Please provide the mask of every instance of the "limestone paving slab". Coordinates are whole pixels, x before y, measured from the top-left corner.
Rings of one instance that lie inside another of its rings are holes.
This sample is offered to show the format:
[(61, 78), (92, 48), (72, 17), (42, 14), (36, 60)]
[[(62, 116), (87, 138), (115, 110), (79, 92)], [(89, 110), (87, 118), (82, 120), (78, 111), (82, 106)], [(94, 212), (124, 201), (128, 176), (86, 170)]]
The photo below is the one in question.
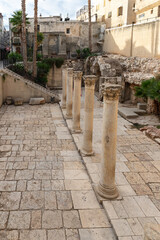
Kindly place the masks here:
[[(145, 223), (152, 222), (157, 223), (159, 219), (160, 207), (159, 201), (160, 197), (158, 192), (159, 188), (160, 174), (159, 162), (160, 152), (160, 146), (144, 135), (137, 129), (133, 129), (133, 126), (126, 120), (119, 116), (118, 117), (118, 127), (117, 150), (116, 182), (121, 197), (115, 201), (104, 201), (102, 202), (107, 215), (111, 222), (111, 224), (120, 240), (142, 240), (143, 238)], [(101, 157), (101, 145), (102, 129), (101, 125), (102, 121), (102, 114), (103, 108), (100, 102), (99, 103), (95, 97), (94, 101), (95, 105), (94, 110), (93, 147), (94, 153), (94, 157), (83, 157), (84, 162), (92, 182), (97, 184), (100, 178), (99, 171), (99, 166), (94, 163), (100, 163)], [(72, 134), (75, 143), (78, 149), (81, 149), (82, 134)], [(72, 191), (73, 197), (73, 203), (76, 202), (76, 204), (81, 205), (80, 211), (83, 211), (80, 194), (75, 194), (76, 191)], [(84, 94), (82, 91), (81, 118), (81, 125), (83, 130), (84, 120)], [(72, 124), (72, 120), (66, 120), (68, 126), (71, 130)], [(63, 114), (65, 114), (65, 110), (63, 109)]]

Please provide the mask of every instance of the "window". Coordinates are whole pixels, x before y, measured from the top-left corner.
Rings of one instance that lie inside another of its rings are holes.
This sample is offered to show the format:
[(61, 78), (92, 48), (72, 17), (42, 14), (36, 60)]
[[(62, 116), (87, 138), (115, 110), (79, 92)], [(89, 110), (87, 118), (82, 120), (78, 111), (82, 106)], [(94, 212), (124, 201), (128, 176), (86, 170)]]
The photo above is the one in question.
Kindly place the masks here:
[(67, 28), (66, 31), (67, 34), (70, 34), (70, 28)]
[(145, 17), (145, 14), (144, 13), (140, 15), (137, 17), (141, 18)]
[(37, 31), (40, 32), (40, 25), (37, 25)]
[(122, 16), (123, 14), (123, 7), (122, 6), (118, 8), (118, 16)]
[(160, 17), (160, 4), (158, 7), (158, 17)]
[(151, 9), (151, 14), (153, 14), (153, 9)]

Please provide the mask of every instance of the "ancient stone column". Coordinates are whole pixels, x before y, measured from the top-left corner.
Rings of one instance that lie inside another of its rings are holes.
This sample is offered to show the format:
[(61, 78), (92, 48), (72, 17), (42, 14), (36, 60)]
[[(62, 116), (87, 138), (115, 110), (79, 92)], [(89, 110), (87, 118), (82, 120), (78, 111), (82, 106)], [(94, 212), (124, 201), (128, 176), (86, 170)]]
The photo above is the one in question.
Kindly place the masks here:
[(81, 132), (80, 123), (80, 116), (81, 100), (81, 86), (82, 72), (80, 71), (76, 71), (74, 72), (73, 73), (74, 87), (73, 104), (73, 124), (72, 131), (76, 133), (77, 133)]
[(66, 118), (71, 119), (72, 117), (72, 101), (73, 85), (73, 70), (72, 68), (68, 68), (67, 71), (67, 91), (66, 106)]
[(88, 156), (93, 154), (92, 145), (93, 126), (93, 119), (94, 101), (94, 96), (95, 82), (97, 78), (95, 75), (86, 75), (85, 77), (84, 75), (85, 89), (85, 100), (84, 119), (84, 124), (83, 137), (82, 148), (81, 150), (82, 154)]
[(102, 197), (108, 199), (113, 199), (119, 196), (118, 191), (115, 184), (115, 176), (116, 158), (116, 154), (117, 132), (117, 123), (118, 107), (118, 103), (119, 97), (121, 90), (121, 86), (119, 85), (106, 83), (102, 88), (103, 97), (104, 101), (103, 116), (102, 142), (102, 150), (101, 169), (101, 173), (100, 180), (99, 184), (97, 188), (98, 194)]
[(67, 72), (66, 68), (63, 68), (62, 71), (62, 93), (61, 104), (61, 108), (64, 109), (66, 108), (66, 102), (67, 88)]

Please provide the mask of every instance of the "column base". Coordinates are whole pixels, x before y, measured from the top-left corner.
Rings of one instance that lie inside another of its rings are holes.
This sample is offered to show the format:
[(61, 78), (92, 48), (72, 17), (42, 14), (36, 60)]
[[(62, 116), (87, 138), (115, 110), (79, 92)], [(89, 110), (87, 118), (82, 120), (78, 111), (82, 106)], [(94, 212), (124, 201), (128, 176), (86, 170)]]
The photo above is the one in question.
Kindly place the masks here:
[(97, 190), (98, 195), (106, 199), (116, 199), (119, 195), (118, 191), (116, 186), (115, 186), (111, 188), (107, 187), (108, 186), (101, 185), (101, 184), (100, 182), (96, 188), (96, 192)]
[(94, 154), (94, 152), (93, 151), (89, 152), (86, 151), (82, 149), (80, 151), (82, 155), (82, 156), (86, 157), (84, 156), (93, 156)]

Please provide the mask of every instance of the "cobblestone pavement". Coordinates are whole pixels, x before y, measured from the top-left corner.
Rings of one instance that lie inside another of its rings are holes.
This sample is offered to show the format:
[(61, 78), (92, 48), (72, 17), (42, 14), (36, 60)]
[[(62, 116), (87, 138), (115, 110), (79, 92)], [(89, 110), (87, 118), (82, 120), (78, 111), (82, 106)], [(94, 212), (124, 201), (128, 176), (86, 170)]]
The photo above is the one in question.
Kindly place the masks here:
[[(59, 106), (55, 104), (47, 104), (40, 106), (33, 106), (25, 105), (16, 107), (14, 106), (3, 106), (0, 110), (0, 240), (116, 240), (115, 235), (103, 208), (99, 204), (93, 191), (89, 177), (87, 173), (63, 118)], [(88, 167), (90, 166), (93, 176), (96, 176), (97, 158), (87, 160)], [(123, 192), (128, 192), (129, 185), (123, 185), (126, 181), (121, 171), (118, 176), (121, 181)], [(120, 170), (127, 169), (127, 174), (132, 166), (128, 166), (122, 161)], [(133, 163), (132, 161), (127, 161), (127, 156), (125, 157), (119, 153), (122, 160)], [(150, 217), (151, 209), (149, 208), (147, 213)], [(135, 194), (134, 190), (131, 188), (131, 193)], [(158, 163), (154, 158), (156, 167)], [(149, 144), (150, 149), (154, 144)], [(156, 186), (150, 185), (156, 190)], [(144, 216), (143, 210), (141, 213), (142, 217)], [(143, 163), (149, 163), (147, 160)], [(155, 158), (159, 156), (155, 154)], [(131, 178), (128, 174), (127, 178)], [(148, 177), (141, 176), (146, 179)]]
[[(119, 116), (118, 119), (118, 133), (117, 154), (116, 177), (116, 183), (119, 189), (120, 197), (114, 201), (103, 201), (103, 205), (106, 212), (119, 240), (143, 240), (144, 230), (146, 223), (160, 223), (160, 146), (156, 143), (148, 138), (141, 132), (138, 130), (133, 128), (133, 125)], [(100, 175), (99, 171), (100, 167), (101, 153), (102, 117), (103, 105), (95, 99), (94, 116), (93, 148), (95, 155), (91, 157), (83, 157), (86, 166), (90, 177), (95, 185), (99, 182)], [(78, 148), (81, 149), (82, 134), (73, 134), (74, 139)], [(81, 126), (83, 130), (84, 98), (82, 98), (81, 121)], [(67, 119), (67, 123), (70, 129), (72, 128), (72, 121)]]

